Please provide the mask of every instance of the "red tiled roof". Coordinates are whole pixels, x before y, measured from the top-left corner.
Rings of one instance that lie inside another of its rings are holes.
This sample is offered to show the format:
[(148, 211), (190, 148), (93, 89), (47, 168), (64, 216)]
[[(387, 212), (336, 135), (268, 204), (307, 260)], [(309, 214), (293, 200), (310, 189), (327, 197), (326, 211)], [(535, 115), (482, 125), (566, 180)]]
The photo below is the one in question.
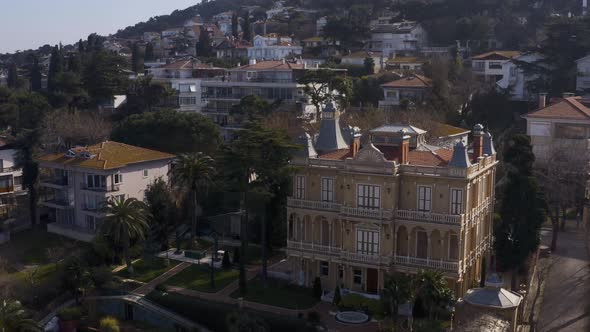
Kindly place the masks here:
[(427, 88), (432, 86), (432, 80), (426, 77), (419, 75), (415, 74), (410, 76), (390, 82), (383, 84), (382, 87), (390, 87), (397, 88), (401, 87), (422, 88)]
[(453, 151), (446, 149), (442, 148), (433, 152), (429, 151), (423, 151), (411, 150), (409, 154), (409, 164), (413, 165), (424, 166), (445, 166), (451, 161)]
[(319, 155), (318, 158), (322, 159), (339, 160), (343, 160), (352, 156), (350, 152), (350, 149), (341, 149), (335, 151), (329, 152), (322, 155)]
[(587, 106), (590, 102), (588, 103), (578, 96), (579, 97), (567, 97), (549, 105), (549, 106), (527, 114), (523, 117), (528, 118), (562, 119), (577, 120), (590, 120), (590, 108)]
[(490, 52), (489, 52), (478, 55), (472, 57), (473, 60), (507, 60), (518, 56), (522, 53), (518, 51), (492, 51)]
[(181, 60), (183, 61), (179, 61), (168, 64), (163, 67), (165, 69), (173, 70), (184, 69), (191, 69), (193, 68), (192, 64), (192, 60)]
[(234, 70), (271, 70), (300, 69), (304, 69), (304, 65), (300, 64), (287, 62), (283, 63), (283, 61), (260, 61), (255, 64), (251, 64), (232, 69)]

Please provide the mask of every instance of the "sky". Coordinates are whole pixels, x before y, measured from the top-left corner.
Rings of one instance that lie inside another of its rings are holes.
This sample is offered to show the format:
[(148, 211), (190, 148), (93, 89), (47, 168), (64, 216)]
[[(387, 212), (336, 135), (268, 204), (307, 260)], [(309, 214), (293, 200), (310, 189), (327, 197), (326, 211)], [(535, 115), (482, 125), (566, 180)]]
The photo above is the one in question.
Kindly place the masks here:
[(59, 43), (68, 44), (74, 43), (81, 38), (85, 39), (89, 34), (95, 32), (102, 35), (107, 35), (130, 25), (147, 20), (153, 16), (168, 14), (177, 9), (183, 9), (196, 4), (200, 0), (0, 0), (0, 53), (13, 52), (17, 50), (35, 49), (46, 44), (54, 45)]

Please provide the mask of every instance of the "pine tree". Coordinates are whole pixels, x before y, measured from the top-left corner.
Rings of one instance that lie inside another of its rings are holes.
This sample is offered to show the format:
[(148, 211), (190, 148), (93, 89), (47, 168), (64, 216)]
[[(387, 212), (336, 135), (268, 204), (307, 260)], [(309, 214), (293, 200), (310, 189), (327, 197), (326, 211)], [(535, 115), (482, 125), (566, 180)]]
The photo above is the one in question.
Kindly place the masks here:
[(42, 76), (41, 69), (39, 65), (38, 57), (34, 57), (33, 60), (33, 64), (30, 71), (30, 77), (31, 91), (36, 92), (37, 92), (41, 91), (42, 87)]
[(8, 88), (15, 89), (19, 88), (19, 84), (18, 69), (16, 63), (13, 62), (9, 67), (8, 75), (7, 80), (7, 84)]
[(240, 262), (240, 249), (239, 247), (235, 247), (234, 250), (233, 259), (233, 263), (235, 264), (239, 264)]
[(247, 41), (250, 41), (252, 36), (251, 37), (250, 22), (250, 16), (248, 12), (246, 12), (245, 16), (244, 14), (244, 19), (242, 27), (243, 35), (243, 39)]
[(145, 50), (145, 57), (144, 55), (145, 61), (153, 61), (154, 59), (154, 47), (152, 43), (147, 43)]
[(53, 48), (51, 55), (48, 74), (48, 78), (47, 87), (49, 92), (51, 93), (55, 92), (57, 85), (57, 81), (58, 77), (64, 70), (64, 62), (63, 55), (60, 49), (59, 49), (57, 45)]
[(78, 43), (78, 51), (81, 55), (82, 54), (85, 52), (84, 43), (84, 42), (81, 38)]
[(333, 300), (333, 305), (338, 306), (340, 303), (342, 299), (341, 298), (341, 291), (339, 286), (336, 286), (334, 293)]
[(136, 43), (133, 44), (132, 53), (132, 71), (136, 73), (142, 73), (144, 70), (144, 55), (142, 51), (140, 46)]
[(238, 38), (239, 34), (238, 30), (238, 23), (239, 25), (238, 17), (236, 13), (235, 12), (232, 16), (232, 21), (231, 19), (232, 25), (232, 36), (236, 38)]
[(313, 294), (314, 298), (318, 299), (322, 299), (321, 298), (323, 294), (321, 282), (321, 279), (318, 277), (317, 276), (314, 280), (313, 285)]

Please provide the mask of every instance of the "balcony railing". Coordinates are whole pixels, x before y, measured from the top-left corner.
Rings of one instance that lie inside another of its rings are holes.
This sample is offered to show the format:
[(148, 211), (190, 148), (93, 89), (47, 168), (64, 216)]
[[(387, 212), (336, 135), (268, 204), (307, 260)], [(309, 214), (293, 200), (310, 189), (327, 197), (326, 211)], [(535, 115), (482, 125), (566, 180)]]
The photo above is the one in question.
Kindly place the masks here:
[(14, 190), (14, 186), (3, 186), (5, 187), (0, 187), (0, 194), (9, 193), (13, 192)]
[(51, 177), (40, 180), (42, 181), (40, 182), (45, 185), (60, 186), (68, 186), (69, 183), (68, 178), (69, 177)]
[(360, 263), (371, 264), (388, 264), (392, 260), (386, 256), (364, 254), (345, 251), (341, 251), (341, 258), (344, 260)]
[(396, 219), (400, 219), (416, 221), (422, 221), (432, 223), (446, 224), (453, 225), (461, 225), (465, 219), (465, 215), (459, 215), (441, 214), (425, 212), (420, 211), (402, 210), (396, 210), (395, 215)]
[(63, 209), (68, 208), (73, 208), (73, 202), (67, 199), (63, 198), (53, 198), (55, 199), (50, 199), (42, 202), (44, 205), (55, 208), (59, 208)]
[(116, 192), (120, 190), (120, 185), (113, 185), (102, 187), (90, 187), (86, 184), (81, 182), (80, 187), (83, 190), (98, 192)]
[(393, 214), (391, 210), (383, 209), (370, 209), (360, 208), (346, 207), (342, 207), (341, 212), (343, 215), (355, 217), (375, 219), (391, 219)]
[(294, 208), (300, 208), (318, 210), (333, 212), (339, 212), (341, 208), (340, 204), (329, 202), (320, 201), (302, 200), (298, 199), (288, 198), (287, 206)]
[(290, 249), (313, 252), (320, 254), (332, 256), (339, 256), (342, 248), (337, 247), (321, 245), (311, 243), (294, 241), (289, 240), (287, 243), (287, 248)]
[(459, 273), (460, 271), (460, 260), (426, 259), (416, 257), (398, 256), (394, 257), (394, 263), (400, 265), (420, 267)]

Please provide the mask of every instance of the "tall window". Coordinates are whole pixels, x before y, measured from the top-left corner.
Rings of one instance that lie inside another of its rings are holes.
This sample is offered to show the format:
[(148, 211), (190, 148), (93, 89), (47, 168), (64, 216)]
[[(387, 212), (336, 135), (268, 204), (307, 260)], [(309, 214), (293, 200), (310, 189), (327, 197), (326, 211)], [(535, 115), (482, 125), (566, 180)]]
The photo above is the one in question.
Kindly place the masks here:
[(121, 173), (117, 173), (113, 175), (114, 179), (114, 184), (119, 184), (123, 182), (123, 175)]
[(463, 190), (461, 189), (451, 189), (451, 214), (456, 215), (458, 215), (462, 213), (463, 209), (462, 210), (463, 198)]
[(450, 234), (449, 245), (449, 259), (458, 259), (459, 255), (459, 244), (458, 235), (456, 234)]
[(295, 198), (298, 199), (305, 199), (305, 177), (300, 175), (297, 175), (295, 179)]
[(376, 209), (380, 209), (380, 187), (371, 185), (358, 185), (357, 190), (357, 208)]
[(89, 174), (87, 176), (87, 187), (90, 188), (105, 188), (106, 186), (106, 176)]
[(358, 269), (354, 269), (353, 272), (353, 283), (356, 285), (362, 285), (363, 276), (362, 274), (362, 270)]
[(326, 177), (327, 178), (322, 178), (321, 183), (321, 200), (325, 202), (333, 202), (334, 200), (334, 180), (335, 179)]
[(357, 230), (357, 253), (363, 254), (376, 255), (379, 253), (379, 232), (361, 230)]
[(431, 210), (432, 194), (432, 189), (431, 187), (423, 186), (418, 186), (418, 209), (419, 211), (430, 212)]
[(328, 276), (329, 274), (329, 263), (325, 261), (320, 261), (320, 274), (323, 276)]
[(95, 217), (88, 215), (85, 216), (86, 227), (87, 229), (92, 230), (96, 230), (96, 226)]

